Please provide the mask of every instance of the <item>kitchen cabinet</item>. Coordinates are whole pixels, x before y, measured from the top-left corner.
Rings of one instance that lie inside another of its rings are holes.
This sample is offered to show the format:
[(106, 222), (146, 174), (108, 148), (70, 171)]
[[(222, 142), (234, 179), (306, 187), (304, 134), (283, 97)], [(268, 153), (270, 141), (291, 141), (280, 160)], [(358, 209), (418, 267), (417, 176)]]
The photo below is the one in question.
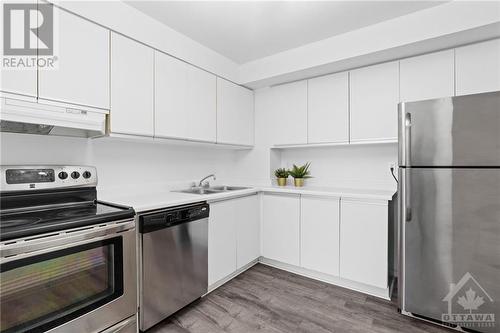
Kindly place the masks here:
[(260, 94), (260, 107), (264, 110), (267, 122), (272, 128), (269, 139), (273, 145), (299, 144), (303, 144), (307, 143), (307, 80), (282, 85), (270, 88)]
[(308, 90), (307, 127), (308, 143), (335, 143), (339, 142), (347, 143), (349, 139), (348, 135), (349, 121), (348, 122), (349, 114), (349, 81), (347, 72), (333, 74), (308, 80)]
[[(10, 93), (27, 96), (35, 98), (37, 97), (37, 68), (33, 67), (29, 69), (18, 70), (14, 68), (10, 70), (2, 67), (1, 71), (0, 86), (0, 91)], [(0, 54), (4, 55), (4, 44), (3, 41), (0, 45)], [(0, 17), (4, 18), (3, 9), (4, 11), (3, 4), (0, 8)], [(3, 23), (0, 26), (0, 33), (3, 37)], [(36, 0), (30, 3), (36, 4)], [(4, 57), (8, 59), (8, 56)]]
[(110, 61), (109, 54), (109, 30), (58, 8), (54, 8), (54, 15), (58, 16), (59, 23), (56, 47), (57, 60), (56, 69), (46, 70), (40, 69), (38, 75), (39, 89), (38, 94), (40, 99), (71, 103), (98, 108), (109, 109), (110, 93), (109, 75), (110, 71), (109, 66)]
[(500, 91), (500, 39), (497, 39), (489, 41), (470, 45), (458, 48), (455, 51), (456, 95), (463, 95), (487, 92), (496, 91)]
[(365, 284), (385, 289), (388, 285), (388, 208), (387, 203), (367, 200), (341, 199), (340, 237), (340, 277)]
[(454, 49), (444, 51), (400, 60), (400, 98), (403, 102), (438, 98), (452, 96), (454, 95)]
[(233, 205), (235, 217), (234, 218), (237, 224), (237, 233), (236, 231), (237, 239), (237, 270), (248, 264), (260, 256), (260, 204), (258, 195), (252, 195), (250, 196), (234, 199), (230, 201)]
[(237, 247), (236, 243), (237, 237), (236, 233), (237, 227), (235, 219), (235, 207), (232, 200), (210, 203), (209, 231), (208, 238), (208, 284), (211, 285), (231, 274), (236, 271), (237, 263), (237, 259), (236, 255)]
[(216, 142), (216, 77), (209, 73), (162, 53), (155, 51), (155, 120), (154, 127), (155, 137), (173, 138), (209, 142)]
[(114, 33), (111, 34), (111, 101), (110, 126), (111, 132), (116, 133), (146, 136), (153, 137), (153, 100), (154, 64), (154, 50), (130, 39)]
[(336, 276), (339, 276), (339, 198), (305, 196), (301, 196), (301, 207), (300, 212), (301, 216), (300, 223), (300, 261), (301, 267)]
[(217, 142), (220, 143), (250, 146), (254, 144), (254, 104), (253, 91), (217, 77)]
[(372, 141), (397, 140), (397, 111), (399, 99), (399, 63), (396, 61), (358, 69), (350, 72), (350, 141), (355, 142)]
[(13, 70), (3, 69), (1, 70), (1, 74), (0, 91), (13, 94), (27, 96), (33, 99), (37, 97), (37, 71), (35, 67), (30, 69), (25, 69), (21, 70), (11, 69)]
[(300, 229), (299, 225), (300, 213), (300, 199), (299, 195), (277, 195), (266, 193), (263, 196), (262, 248), (262, 253), (265, 258), (276, 260), (284, 263), (299, 266), (300, 259), (299, 257)]

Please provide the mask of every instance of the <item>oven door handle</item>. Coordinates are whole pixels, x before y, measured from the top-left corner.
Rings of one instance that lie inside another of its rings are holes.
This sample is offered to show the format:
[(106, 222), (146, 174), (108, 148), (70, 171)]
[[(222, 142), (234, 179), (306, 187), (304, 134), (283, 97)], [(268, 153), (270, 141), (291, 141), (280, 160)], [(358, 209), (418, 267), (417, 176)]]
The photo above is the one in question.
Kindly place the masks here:
[(45, 236), (39, 236), (35, 238), (18, 241), (11, 243), (7, 242), (1, 245), (0, 250), (0, 262), (9, 261), (12, 259), (18, 259), (15, 256), (23, 254), (27, 254), (31, 255), (34, 252), (38, 252), (49, 249), (71, 247), (99, 239), (108, 238), (114, 234), (127, 231), (135, 228), (135, 223), (133, 219), (127, 220), (89, 227), (69, 230), (56, 233), (50, 233)]

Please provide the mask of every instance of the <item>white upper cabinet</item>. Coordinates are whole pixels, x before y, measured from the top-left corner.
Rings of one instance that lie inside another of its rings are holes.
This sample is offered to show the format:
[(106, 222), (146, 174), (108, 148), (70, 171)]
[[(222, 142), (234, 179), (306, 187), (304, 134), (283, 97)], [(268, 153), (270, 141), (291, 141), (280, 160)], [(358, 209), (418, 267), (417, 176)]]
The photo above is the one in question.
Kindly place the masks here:
[(300, 197), (297, 195), (283, 195), (263, 194), (263, 201), (262, 244), (262, 253), (264, 257), (285, 263), (298, 266), (300, 261), (300, 234)]
[(342, 199), (341, 203), (340, 248), (340, 276), (343, 278), (384, 289), (388, 287), (388, 208), (387, 204), (366, 200), (354, 200)]
[(236, 255), (237, 251), (236, 244), (236, 229), (237, 227), (235, 217), (236, 214), (233, 200), (210, 203), (209, 229), (208, 240), (208, 284), (211, 285), (226, 277), (236, 271)]
[(456, 95), (463, 95), (487, 92), (496, 91), (500, 91), (500, 39), (490, 41), (461, 47), (456, 49), (455, 59), (456, 63)]
[[(15, 68), (11, 69), (1, 68), (0, 79), (0, 91), (10, 93), (28, 96), (33, 98), (37, 98), (37, 70), (36, 66), (28, 69), (24, 67), (22, 70)], [(0, 54), (4, 55), (4, 41), (0, 42)], [(0, 6), (0, 17), (4, 18), (3, 9), (3, 2)], [(4, 25), (3, 22), (0, 26), (0, 35), (4, 37), (3, 32)], [(32, 1), (33, 4), (36, 4), (36, 1)], [(5, 55), (5, 59), (9, 58)]]
[(175, 138), (209, 142), (216, 142), (216, 77), (211, 74), (160, 52), (155, 52), (155, 137)]
[(401, 60), (400, 63), (400, 98), (402, 102), (430, 99), (453, 96), (454, 94), (454, 49)]
[(22, 95), (34, 98), (38, 97), (37, 96), (37, 72), (36, 68), (18, 70), (14, 69), (3, 69), (2, 67), (0, 78), (0, 91), (13, 94)]
[(399, 63), (396, 61), (358, 69), (350, 72), (350, 140), (353, 142), (387, 140), (397, 140), (397, 113), (399, 98)]
[(307, 81), (300, 81), (270, 88), (260, 95), (261, 98), (259, 102), (261, 107), (265, 113), (268, 125), (273, 128), (270, 139), (274, 145), (298, 144), (303, 144), (307, 143)]
[(118, 34), (112, 33), (111, 38), (111, 99), (110, 126), (111, 132), (116, 133), (139, 135), (153, 137), (153, 94), (154, 72), (154, 50)]
[(56, 38), (55, 49), (58, 56), (57, 64), (58, 68), (51, 70), (39, 69), (39, 98), (100, 108), (109, 109), (109, 72), (109, 40), (110, 32), (102, 27), (58, 8), (54, 8), (54, 15), (58, 15), (59, 25)]
[(237, 85), (221, 78), (217, 78), (217, 142), (221, 143), (241, 145), (248, 145), (250, 146), (254, 144), (254, 102), (253, 91)]
[(250, 196), (234, 199), (230, 201), (234, 206), (235, 219), (237, 222), (237, 268), (240, 269), (260, 256), (260, 204), (258, 195), (252, 195)]
[(339, 276), (339, 198), (332, 198), (301, 196), (301, 216), (300, 227), (301, 233), (300, 237), (301, 266), (305, 268), (317, 271), (322, 273)]
[(307, 111), (308, 137), (308, 143), (325, 143), (348, 142), (348, 126), (349, 108), (348, 93), (349, 89), (348, 82), (348, 72), (340, 73), (316, 78), (308, 80), (308, 107)]

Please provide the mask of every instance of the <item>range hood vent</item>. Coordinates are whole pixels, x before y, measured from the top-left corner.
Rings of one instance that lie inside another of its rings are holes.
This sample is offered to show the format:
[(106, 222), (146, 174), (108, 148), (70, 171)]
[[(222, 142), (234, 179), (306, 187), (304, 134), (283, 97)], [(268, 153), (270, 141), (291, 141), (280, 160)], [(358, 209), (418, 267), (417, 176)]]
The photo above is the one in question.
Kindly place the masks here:
[(79, 108), (69, 107), (59, 104), (48, 104), (37, 102), (27, 101), (1, 97), (0, 122), (0, 132), (20, 133), (27, 134), (68, 136), (85, 137), (93, 137), (105, 135), (106, 115), (107, 111), (98, 109), (96, 110), (86, 107)]

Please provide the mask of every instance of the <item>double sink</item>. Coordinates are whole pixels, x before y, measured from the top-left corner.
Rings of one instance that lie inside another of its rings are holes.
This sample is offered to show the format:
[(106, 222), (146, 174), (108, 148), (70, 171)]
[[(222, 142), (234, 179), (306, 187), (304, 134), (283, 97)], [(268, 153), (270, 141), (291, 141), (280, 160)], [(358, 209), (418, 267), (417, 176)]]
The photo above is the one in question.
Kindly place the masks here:
[(248, 187), (229, 186), (225, 185), (220, 185), (222, 186), (199, 187), (192, 187), (188, 189), (173, 191), (176, 192), (186, 193), (193, 194), (201, 194), (199, 195), (208, 194), (214, 194), (226, 192), (233, 191), (248, 189)]

